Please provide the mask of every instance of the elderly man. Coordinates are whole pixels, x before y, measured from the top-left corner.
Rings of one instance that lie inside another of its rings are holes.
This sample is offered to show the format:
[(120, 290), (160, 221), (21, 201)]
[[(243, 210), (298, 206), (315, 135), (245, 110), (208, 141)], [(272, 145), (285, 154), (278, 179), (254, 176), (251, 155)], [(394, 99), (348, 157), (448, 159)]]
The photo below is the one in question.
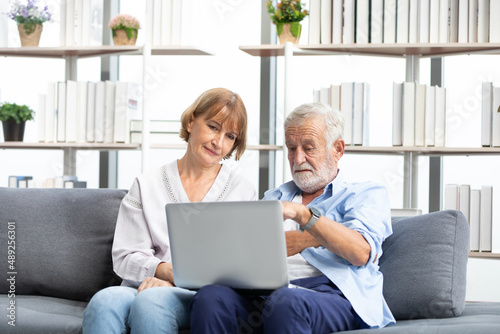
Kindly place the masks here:
[(237, 333), (238, 329), (250, 333), (328, 333), (363, 328), (376, 328), (383, 327), (395, 321), (382, 295), (383, 278), (378, 269), (378, 261), (382, 253), (382, 242), (392, 233), (389, 201), (385, 188), (371, 182), (355, 183), (344, 183), (338, 164), (344, 152), (345, 144), (342, 138), (344, 123), (341, 113), (319, 103), (299, 105), (285, 120), (285, 140), (293, 180), (265, 193), (264, 200), (281, 200), (282, 204), (288, 254), (289, 274), (292, 283), (305, 289), (284, 287), (267, 296), (248, 296), (225, 286), (213, 285), (203, 287), (195, 296), (191, 306), (191, 333)]

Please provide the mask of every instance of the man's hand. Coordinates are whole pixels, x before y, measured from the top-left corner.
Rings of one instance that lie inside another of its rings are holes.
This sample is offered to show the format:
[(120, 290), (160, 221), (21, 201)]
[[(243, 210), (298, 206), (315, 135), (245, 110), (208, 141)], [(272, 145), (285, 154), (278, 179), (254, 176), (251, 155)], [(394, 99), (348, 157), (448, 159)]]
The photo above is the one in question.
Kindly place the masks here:
[(174, 286), (173, 284), (167, 281), (153, 277), (147, 277), (141, 284), (138, 289), (138, 293), (149, 288), (158, 287), (170, 287)]

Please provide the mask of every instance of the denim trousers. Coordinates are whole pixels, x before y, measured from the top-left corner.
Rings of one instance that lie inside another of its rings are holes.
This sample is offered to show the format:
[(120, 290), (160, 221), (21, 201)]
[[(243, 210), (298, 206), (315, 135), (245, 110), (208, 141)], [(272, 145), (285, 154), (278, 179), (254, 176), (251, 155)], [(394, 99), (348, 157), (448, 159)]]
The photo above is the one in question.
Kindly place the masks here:
[(116, 286), (106, 288), (96, 293), (92, 298), (84, 312), (83, 329), (83, 334), (126, 333), (177, 333), (179, 329), (189, 328), (189, 305), (196, 292), (176, 287), (157, 287), (146, 289), (137, 294), (137, 289), (129, 287)]

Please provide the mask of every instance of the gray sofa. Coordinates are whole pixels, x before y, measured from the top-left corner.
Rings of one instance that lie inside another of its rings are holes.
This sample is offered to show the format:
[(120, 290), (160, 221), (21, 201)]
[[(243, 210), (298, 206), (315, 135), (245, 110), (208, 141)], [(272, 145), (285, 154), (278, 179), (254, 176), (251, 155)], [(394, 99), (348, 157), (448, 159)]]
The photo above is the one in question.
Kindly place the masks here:
[[(1, 254), (0, 269), (4, 276), (0, 281), (0, 333), (81, 333), (82, 315), (87, 303), (95, 292), (107, 286), (120, 284), (120, 279), (113, 273), (111, 259), (111, 246), (118, 209), (126, 190), (96, 189), (22, 189), (0, 188), (0, 236)], [(468, 225), (462, 214), (456, 211), (443, 211), (414, 217), (393, 219), (394, 234), (384, 242), (384, 254), (380, 260), (380, 267), (384, 275), (384, 294), (389, 305), (398, 320), (396, 325), (380, 329), (360, 330), (352, 332), (394, 333), (500, 333), (500, 303), (464, 303), (468, 239)]]

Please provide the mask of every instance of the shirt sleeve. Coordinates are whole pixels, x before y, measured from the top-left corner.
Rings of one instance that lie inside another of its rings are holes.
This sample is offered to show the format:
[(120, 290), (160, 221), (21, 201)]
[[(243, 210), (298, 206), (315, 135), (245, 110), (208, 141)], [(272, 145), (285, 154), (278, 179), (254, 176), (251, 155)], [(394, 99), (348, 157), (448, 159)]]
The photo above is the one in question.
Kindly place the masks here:
[(128, 193), (123, 199), (119, 210), (112, 249), (113, 265), (116, 274), (122, 278), (129, 285), (138, 287), (146, 277), (153, 277), (157, 267), (161, 260), (155, 256), (155, 250), (143, 209), (137, 178)]

